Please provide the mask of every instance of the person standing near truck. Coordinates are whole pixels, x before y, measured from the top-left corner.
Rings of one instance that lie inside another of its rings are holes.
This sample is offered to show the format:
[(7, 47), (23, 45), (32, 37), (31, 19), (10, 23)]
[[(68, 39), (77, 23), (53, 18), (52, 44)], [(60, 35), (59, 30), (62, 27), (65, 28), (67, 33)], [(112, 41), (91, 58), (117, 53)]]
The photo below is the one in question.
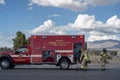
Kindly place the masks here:
[(89, 64), (90, 62), (89, 56), (87, 50), (84, 51), (83, 50), (80, 58), (81, 66), (81, 68), (80, 66), (81, 70), (87, 71), (88, 62)]
[(106, 63), (107, 61), (107, 57), (108, 57), (106, 48), (103, 48), (103, 50), (100, 55), (101, 55), (100, 61), (101, 59), (101, 64), (102, 70), (105, 70)]

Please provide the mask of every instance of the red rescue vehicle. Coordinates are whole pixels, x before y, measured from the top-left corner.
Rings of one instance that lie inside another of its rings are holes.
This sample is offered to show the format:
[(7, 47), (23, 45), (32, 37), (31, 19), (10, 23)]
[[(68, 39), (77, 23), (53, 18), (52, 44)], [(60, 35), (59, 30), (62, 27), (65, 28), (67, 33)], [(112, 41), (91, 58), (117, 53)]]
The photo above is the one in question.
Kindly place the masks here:
[[(27, 46), (21, 46), (21, 47), (14, 51), (4, 52), (0, 52), (0, 65), (2, 69), (10, 69), (15, 67), (15, 65), (24, 64), (29, 64), (27, 65), (34, 64), (54, 64), (58, 66), (60, 66), (61, 69), (68, 69), (70, 65), (71, 64), (72, 64), (76, 63), (77, 57), (76, 59), (76, 54), (78, 54), (80, 49), (84, 49), (86, 48), (84, 35), (33, 35), (29, 38), (30, 44)], [(80, 54), (79, 55), (80, 57)]]

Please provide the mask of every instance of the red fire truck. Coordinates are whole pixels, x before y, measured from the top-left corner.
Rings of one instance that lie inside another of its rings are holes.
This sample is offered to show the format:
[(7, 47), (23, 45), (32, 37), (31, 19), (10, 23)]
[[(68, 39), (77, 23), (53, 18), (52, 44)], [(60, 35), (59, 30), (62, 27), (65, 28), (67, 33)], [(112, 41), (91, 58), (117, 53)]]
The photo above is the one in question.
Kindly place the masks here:
[(14, 51), (8, 51), (0, 52), (0, 65), (2, 69), (11, 69), (15, 67), (15, 65), (24, 64), (29, 64), (27, 65), (34, 64), (54, 64), (58, 66), (60, 66), (61, 69), (68, 69), (70, 65), (76, 63), (77, 58), (76, 57), (76, 56), (80, 56), (79, 51), (81, 48), (84, 49), (86, 48), (84, 35), (33, 35), (29, 38), (30, 44), (27, 46), (22, 46), (16, 50)]

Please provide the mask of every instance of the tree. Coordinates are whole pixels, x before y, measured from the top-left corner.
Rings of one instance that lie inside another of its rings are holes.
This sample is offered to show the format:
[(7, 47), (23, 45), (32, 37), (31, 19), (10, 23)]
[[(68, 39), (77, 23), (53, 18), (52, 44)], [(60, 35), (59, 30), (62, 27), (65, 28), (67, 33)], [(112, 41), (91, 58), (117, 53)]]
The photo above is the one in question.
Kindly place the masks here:
[(20, 46), (24, 46), (28, 44), (28, 40), (26, 38), (25, 34), (20, 31), (19, 30), (16, 34), (16, 36), (13, 40), (14, 49), (16, 49), (20, 47)]

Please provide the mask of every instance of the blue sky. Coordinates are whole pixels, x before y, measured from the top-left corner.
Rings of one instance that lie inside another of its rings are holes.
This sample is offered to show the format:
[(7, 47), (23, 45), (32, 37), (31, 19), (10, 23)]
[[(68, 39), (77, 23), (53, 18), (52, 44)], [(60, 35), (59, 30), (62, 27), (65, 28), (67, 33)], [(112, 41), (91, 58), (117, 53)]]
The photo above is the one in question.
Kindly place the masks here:
[(20, 31), (24, 32), (27, 36), (30, 36), (32, 34), (55, 34), (59, 35), (68, 34), (84, 34), (86, 37), (86, 41), (91, 41), (100, 40), (111, 39), (120, 40), (120, 35), (119, 37), (120, 29), (120, 0), (0, 0), (0, 28), (1, 26), (0, 33), (0, 47), (6, 46), (11, 47), (12, 47), (12, 38), (14, 38), (17, 31)]

